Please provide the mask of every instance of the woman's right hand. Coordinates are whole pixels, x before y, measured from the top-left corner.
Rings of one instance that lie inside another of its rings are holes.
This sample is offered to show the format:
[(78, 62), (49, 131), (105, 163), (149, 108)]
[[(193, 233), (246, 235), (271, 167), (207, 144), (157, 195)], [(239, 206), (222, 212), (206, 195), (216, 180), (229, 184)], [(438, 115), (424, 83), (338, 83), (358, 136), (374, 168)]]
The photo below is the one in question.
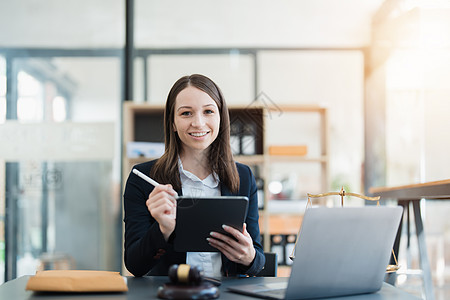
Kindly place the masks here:
[(154, 219), (159, 223), (160, 229), (166, 241), (175, 229), (176, 217), (176, 198), (177, 194), (170, 184), (165, 185), (160, 185), (156, 186), (150, 194), (146, 202), (148, 210)]

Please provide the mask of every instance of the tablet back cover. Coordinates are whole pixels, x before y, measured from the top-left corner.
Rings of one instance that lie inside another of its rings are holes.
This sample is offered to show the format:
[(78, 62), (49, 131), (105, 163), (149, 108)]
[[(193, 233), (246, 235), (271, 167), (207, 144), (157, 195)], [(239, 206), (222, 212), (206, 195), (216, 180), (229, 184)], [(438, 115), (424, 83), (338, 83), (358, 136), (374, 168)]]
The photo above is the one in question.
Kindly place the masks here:
[(222, 227), (225, 224), (241, 230), (247, 214), (248, 204), (248, 198), (243, 196), (222, 196), (218, 197), (195, 198), (189, 197), (180, 197), (177, 201), (177, 217), (175, 230), (174, 247), (175, 251), (180, 252), (218, 252), (217, 249), (209, 245), (206, 238), (210, 237), (210, 231), (225, 233)]

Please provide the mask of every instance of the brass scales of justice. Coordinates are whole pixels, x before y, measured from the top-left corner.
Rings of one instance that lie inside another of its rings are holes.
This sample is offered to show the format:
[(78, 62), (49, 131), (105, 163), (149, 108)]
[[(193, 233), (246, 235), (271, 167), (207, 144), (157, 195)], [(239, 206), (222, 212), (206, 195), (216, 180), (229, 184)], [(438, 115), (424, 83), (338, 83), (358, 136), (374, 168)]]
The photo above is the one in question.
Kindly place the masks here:
[[(380, 206), (379, 199), (380, 201), (380, 196), (374, 197), (370, 197), (354, 193), (349, 193), (345, 191), (343, 186), (339, 192), (330, 192), (318, 194), (312, 194), (308, 193), (308, 198), (306, 206), (306, 209), (311, 208), (312, 206), (311, 198), (319, 198), (333, 195), (337, 195), (341, 197), (341, 207), (345, 206), (344, 205), (344, 196), (350, 196), (360, 198), (366, 200), (373, 201), (377, 201), (377, 206)], [(386, 273), (392, 273), (398, 271), (400, 267), (393, 249), (392, 250), (392, 255), (396, 265), (388, 265), (386, 269)], [(296, 241), (291, 254), (289, 257), (292, 261), (296, 258), (294, 254), (297, 243), (299, 239), (299, 233), (296, 239)]]

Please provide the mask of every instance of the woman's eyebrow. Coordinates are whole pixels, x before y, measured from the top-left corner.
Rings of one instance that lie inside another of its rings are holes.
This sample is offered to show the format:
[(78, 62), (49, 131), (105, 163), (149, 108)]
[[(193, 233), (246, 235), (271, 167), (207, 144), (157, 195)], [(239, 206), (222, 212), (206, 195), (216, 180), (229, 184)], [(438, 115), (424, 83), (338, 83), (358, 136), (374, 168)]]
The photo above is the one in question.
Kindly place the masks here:
[[(181, 109), (192, 109), (192, 107), (190, 106), (181, 106), (176, 110), (179, 111)], [(216, 108), (218, 106), (212, 103), (209, 104), (207, 104), (202, 107), (207, 107), (211, 106)]]
[(192, 109), (192, 107), (188, 106), (181, 106), (176, 110), (179, 111), (181, 109)]
[(216, 108), (218, 106), (212, 103), (209, 104), (207, 104), (202, 107), (206, 107), (211, 106)]

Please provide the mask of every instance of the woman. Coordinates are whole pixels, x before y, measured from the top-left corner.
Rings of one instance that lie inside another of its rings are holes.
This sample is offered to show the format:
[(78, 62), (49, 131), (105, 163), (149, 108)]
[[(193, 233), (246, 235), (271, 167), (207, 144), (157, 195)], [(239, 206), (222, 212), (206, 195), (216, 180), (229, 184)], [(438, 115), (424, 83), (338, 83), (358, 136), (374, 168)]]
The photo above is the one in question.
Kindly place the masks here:
[[(154, 188), (132, 173), (129, 175), (124, 192), (125, 228), (125, 264), (128, 270), (136, 276), (151, 275), (167, 275), (168, 269), (172, 264), (186, 263), (199, 266), (207, 276), (234, 276), (240, 274), (253, 276), (260, 272), (265, 262), (261, 244), (258, 220), (257, 191), (255, 180), (249, 166), (234, 162), (230, 146), (230, 125), (228, 109), (221, 91), (213, 81), (202, 75), (196, 74), (180, 78), (172, 87), (167, 98), (164, 118), (165, 140), (165, 153), (157, 160), (140, 164), (134, 167), (162, 184)], [(213, 196), (240, 195), (249, 197), (248, 214), (242, 232), (226, 225), (224, 230), (232, 235), (236, 240), (214, 231), (207, 241), (221, 252), (202, 253), (194, 252), (175, 252), (172, 244), (175, 225), (176, 202), (175, 198), (176, 194), (190, 196)]]

